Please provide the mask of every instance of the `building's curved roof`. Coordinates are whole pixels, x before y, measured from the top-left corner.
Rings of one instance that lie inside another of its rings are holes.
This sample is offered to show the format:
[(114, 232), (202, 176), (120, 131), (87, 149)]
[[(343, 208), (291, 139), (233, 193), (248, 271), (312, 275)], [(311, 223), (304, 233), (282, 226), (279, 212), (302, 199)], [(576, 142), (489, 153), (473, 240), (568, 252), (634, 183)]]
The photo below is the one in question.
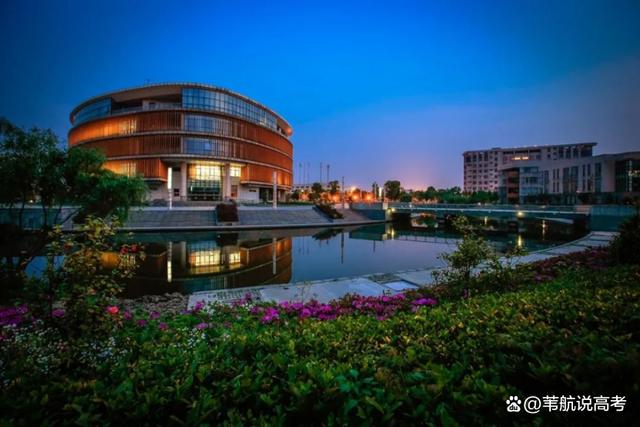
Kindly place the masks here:
[(288, 129), (288, 133), (291, 133), (292, 127), (280, 114), (260, 103), (246, 96), (228, 89), (212, 85), (192, 82), (168, 82), (166, 83), (156, 83), (126, 88), (101, 94), (90, 98), (77, 105), (70, 113), (70, 120), (73, 124), (73, 118), (80, 109), (93, 102), (105, 98), (111, 98), (118, 102), (120, 102), (137, 99), (146, 96), (155, 96), (173, 94), (177, 94), (181, 88), (197, 88), (213, 90), (219, 92), (228, 94), (241, 99), (254, 105), (274, 115), (283, 124), (282, 128)]

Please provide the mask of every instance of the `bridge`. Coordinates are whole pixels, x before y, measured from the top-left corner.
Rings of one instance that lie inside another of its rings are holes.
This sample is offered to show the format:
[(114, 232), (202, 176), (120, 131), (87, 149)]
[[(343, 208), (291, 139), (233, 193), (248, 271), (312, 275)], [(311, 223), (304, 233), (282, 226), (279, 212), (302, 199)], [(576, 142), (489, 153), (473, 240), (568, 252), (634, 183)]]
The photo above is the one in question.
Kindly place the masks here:
[(548, 206), (526, 205), (496, 205), (462, 204), (429, 204), (391, 202), (387, 203), (354, 204), (351, 209), (366, 210), (371, 209), (384, 211), (388, 214), (418, 214), (427, 213), (434, 214), (438, 217), (442, 217), (462, 215), (474, 217), (486, 217), (517, 221), (524, 218), (535, 219), (573, 221), (577, 219), (586, 219), (590, 214), (590, 206)]
[(542, 220), (550, 222), (558, 222), (571, 224), (576, 222), (588, 224), (588, 229), (603, 231), (615, 231), (621, 222), (635, 213), (634, 206), (608, 205), (577, 205), (573, 206), (533, 205), (449, 204), (408, 203), (394, 202), (375, 202), (373, 203), (353, 203), (350, 207), (374, 219), (391, 219), (395, 216), (418, 216), (422, 214), (431, 214), (440, 219), (460, 215), (498, 220), (504, 222), (516, 222), (520, 223), (524, 220)]

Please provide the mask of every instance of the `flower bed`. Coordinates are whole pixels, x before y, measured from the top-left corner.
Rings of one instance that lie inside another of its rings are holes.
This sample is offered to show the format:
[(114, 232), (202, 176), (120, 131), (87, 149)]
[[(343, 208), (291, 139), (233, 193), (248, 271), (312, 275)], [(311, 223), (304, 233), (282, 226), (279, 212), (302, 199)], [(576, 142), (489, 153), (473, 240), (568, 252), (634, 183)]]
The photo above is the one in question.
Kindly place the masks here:
[[(432, 296), (413, 294), (372, 298), (352, 296), (331, 304), (303, 304), (255, 305), (247, 297), (232, 306), (220, 306), (212, 312), (200, 305), (190, 312), (175, 316), (158, 313), (132, 313), (111, 308), (107, 312), (115, 326), (110, 339), (95, 341), (88, 337), (73, 348), (63, 339), (53, 320), (47, 325), (40, 320), (21, 327), (10, 326), (0, 352), (0, 417), (8, 424), (76, 423), (126, 423), (333, 424), (373, 422), (380, 424), (504, 424), (533, 422), (529, 415), (506, 413), (504, 399), (510, 395), (526, 396), (540, 393), (626, 395), (630, 402), (638, 387), (640, 343), (637, 334), (637, 308), (640, 301), (639, 268), (628, 267), (561, 274), (555, 281), (504, 294), (493, 293), (456, 301), (436, 303)], [(585, 414), (561, 414), (556, 417), (541, 413), (537, 419), (549, 423), (586, 423)], [(616, 423), (631, 422), (632, 411), (602, 415)], [(557, 271), (563, 268), (558, 259), (553, 270)]]

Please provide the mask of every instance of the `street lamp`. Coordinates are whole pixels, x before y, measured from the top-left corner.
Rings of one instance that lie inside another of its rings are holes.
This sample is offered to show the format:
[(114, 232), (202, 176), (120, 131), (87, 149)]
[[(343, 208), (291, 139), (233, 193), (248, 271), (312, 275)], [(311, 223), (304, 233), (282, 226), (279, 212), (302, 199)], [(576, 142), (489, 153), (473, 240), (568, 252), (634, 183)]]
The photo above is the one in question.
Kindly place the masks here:
[(168, 207), (170, 211), (172, 208), (172, 192), (173, 194), (172, 185), (172, 167), (168, 167), (167, 172), (168, 175), (167, 180), (168, 197)]

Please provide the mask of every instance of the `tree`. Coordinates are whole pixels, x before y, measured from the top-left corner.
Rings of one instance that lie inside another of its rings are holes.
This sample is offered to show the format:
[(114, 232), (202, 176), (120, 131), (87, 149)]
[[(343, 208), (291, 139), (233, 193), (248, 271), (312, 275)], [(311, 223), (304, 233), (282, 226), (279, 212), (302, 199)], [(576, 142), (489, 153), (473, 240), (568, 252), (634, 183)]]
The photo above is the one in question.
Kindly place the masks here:
[(329, 192), (332, 196), (338, 194), (339, 190), (339, 182), (336, 180), (332, 181), (331, 181), (328, 183), (329, 187)]
[(399, 200), (402, 202), (411, 202), (412, 200), (412, 196), (410, 193), (403, 191), (400, 193)]
[[(51, 131), (44, 131), (36, 128), (25, 131), (13, 125), (3, 117), (0, 121), (0, 202), (9, 205), (13, 217), (19, 228), (23, 228), (23, 219), (25, 207), (28, 203), (35, 200), (38, 195), (38, 187), (42, 185), (47, 186), (44, 182), (50, 179), (51, 170), (59, 158), (58, 140)], [(15, 212), (12, 208), (18, 203), (17, 220), (15, 220)], [(48, 197), (45, 202), (49, 201)]]
[(321, 197), (324, 190), (321, 183), (317, 182), (314, 182), (311, 187), (311, 193), (309, 194), (309, 198), (313, 201), (318, 201)]
[[(16, 203), (20, 206), (14, 221), (22, 230), (25, 206), (30, 202), (38, 202), (42, 210), (43, 220), (43, 229), (49, 228), (52, 223), (60, 222), (58, 216), (63, 205), (72, 204), (76, 206), (75, 212), (80, 212), (82, 218), (91, 215), (102, 217), (115, 215), (122, 219), (126, 217), (129, 207), (142, 202), (147, 191), (144, 181), (139, 177), (129, 177), (116, 174), (103, 168), (105, 157), (97, 151), (82, 148), (62, 149), (60, 141), (51, 130), (43, 130), (36, 128), (25, 130), (15, 126), (5, 119), (0, 119), (0, 202), (8, 205), (13, 214)], [(62, 222), (70, 219), (65, 217)]]
[[(91, 215), (105, 219), (113, 215), (124, 221), (131, 206), (143, 202), (147, 188), (142, 178), (119, 175), (104, 168), (105, 157), (97, 151), (81, 148), (64, 149), (55, 134), (50, 130), (33, 129), (25, 130), (15, 126), (5, 119), (0, 119), (0, 203), (9, 206), (11, 220), (1, 238), (8, 242), (18, 238), (22, 232), (26, 205), (30, 203), (38, 203), (42, 212), (42, 232), (56, 224), (62, 224), (78, 213), (77, 219), (81, 220)], [(29, 247), (22, 252), (16, 265), (12, 257), (8, 257), (5, 264), (0, 265), (0, 270), (7, 271), (8, 280), (18, 278), (33, 258), (50, 241), (44, 231), (29, 240)], [(64, 204), (74, 206), (70, 215), (64, 218), (58, 218)]]
[(387, 197), (391, 200), (396, 200), (399, 198), (401, 191), (401, 185), (400, 181), (396, 180), (390, 180), (385, 182), (384, 187), (385, 193)]
[(373, 197), (377, 200), (380, 195), (380, 188), (377, 182), (373, 182), (372, 185), (372, 189)]

